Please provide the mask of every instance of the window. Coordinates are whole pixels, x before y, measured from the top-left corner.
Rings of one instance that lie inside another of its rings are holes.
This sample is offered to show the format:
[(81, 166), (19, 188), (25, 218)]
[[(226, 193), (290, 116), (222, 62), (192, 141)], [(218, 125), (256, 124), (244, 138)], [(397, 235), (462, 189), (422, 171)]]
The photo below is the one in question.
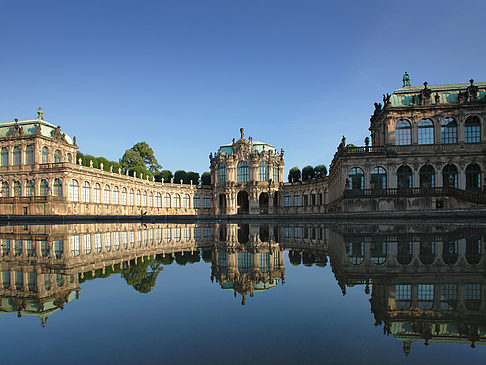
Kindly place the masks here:
[(328, 203), (328, 189), (325, 189), (324, 194), (324, 204), (327, 205)]
[(193, 205), (195, 209), (199, 209), (200, 207), (200, 196), (197, 194), (195, 194), (193, 198)]
[(286, 207), (290, 207), (291, 205), (291, 197), (290, 193), (285, 193), (284, 198), (284, 206)]
[(120, 247), (120, 237), (119, 232), (113, 232), (113, 236), (114, 250), (118, 251)]
[(465, 143), (479, 143), (481, 140), (481, 124), (479, 118), (476, 116), (471, 116), (466, 119), (465, 126)]
[(180, 208), (181, 206), (181, 199), (179, 194), (175, 194), (174, 199), (174, 208)]
[(399, 189), (413, 188), (412, 187), (412, 171), (410, 167), (408, 166), (402, 166), (398, 168), (397, 173), (397, 185)]
[(410, 307), (411, 303), (411, 285), (396, 285), (395, 288), (395, 295), (396, 305), (397, 309), (401, 309), (402, 310), (407, 309)]
[(434, 127), (433, 122), (429, 119), (423, 119), (418, 122), (418, 144), (433, 144), (434, 142)]
[(116, 185), (113, 190), (113, 204), (118, 205), (119, 203), (119, 189)]
[(185, 227), (184, 230), (184, 239), (186, 242), (190, 241), (191, 237), (191, 231), (190, 227)]
[(40, 183), (40, 195), (42, 196), (46, 196), (48, 195), (48, 191), (49, 189), (47, 180), (43, 179)]
[(34, 180), (31, 180), (26, 182), (26, 190), (25, 194), (28, 198), (29, 197), (35, 196), (35, 189)]
[(129, 194), (129, 205), (132, 206), (134, 205), (134, 190), (132, 189), (130, 189)]
[(121, 197), (121, 203), (122, 205), (126, 205), (127, 203), (127, 190), (124, 186), (124, 188), (122, 188)]
[(395, 131), (396, 135), (395, 136), (395, 144), (398, 145), (410, 145), (411, 143), (411, 124), (407, 120), (401, 120), (397, 121)]
[(83, 202), (88, 203), (90, 202), (90, 185), (86, 180), (83, 184)]
[(431, 242), (423, 241), (420, 244), (420, 250), (419, 257), (422, 264), (426, 265), (430, 265), (434, 263), (435, 259), (436, 250), (435, 249), (435, 242)]
[(101, 233), (95, 233), (94, 238), (94, 244), (95, 252), (97, 253), (101, 253), (102, 246), (101, 243)]
[(209, 209), (211, 206), (211, 199), (209, 195), (207, 194), (206, 193), (203, 197), (203, 208), (205, 209)]
[(148, 205), (149, 207), (153, 207), (153, 194), (151, 191), (149, 194), (148, 201)]
[(141, 206), (141, 194), (140, 190), (137, 190), (136, 195), (136, 204), (137, 206)]
[(387, 173), (385, 169), (383, 167), (379, 166), (372, 169), (371, 174), (371, 188), (374, 189), (386, 189), (387, 187)]
[(79, 199), (79, 185), (77, 181), (77, 180), (72, 179), (74, 180), (71, 180), (70, 189), (70, 200), (74, 202), (77, 202)]
[(146, 207), (147, 205), (147, 192), (145, 191), (143, 191), (142, 198), (142, 206)]
[(248, 162), (246, 161), (240, 161), (237, 165), (237, 182), (248, 182), (249, 180), (249, 173)]
[(452, 265), (456, 263), (458, 258), (458, 241), (452, 241), (448, 242), (444, 242), (443, 245), (442, 258), (445, 264), (450, 265)]
[(107, 185), (105, 185), (104, 190), (103, 199), (103, 203), (105, 204), (109, 204), (110, 202), (110, 187)]
[(164, 228), (164, 238), (167, 243), (169, 243), (171, 240), (171, 229), (169, 228)]
[(441, 309), (450, 310), (452, 310), (456, 309), (457, 305), (457, 285), (455, 284), (442, 284), (441, 286), (441, 290), (440, 305)]
[(111, 232), (105, 232), (104, 235), (104, 237), (105, 251), (110, 252), (111, 250)]
[(466, 177), (466, 190), (479, 193), (481, 190), (481, 172), (480, 167), (476, 164), (472, 164), (468, 165), (465, 171)]
[(18, 146), (14, 148), (14, 165), (19, 166), (21, 165), (21, 150)]
[(443, 186), (446, 187), (452, 187), (457, 188), (458, 186), (458, 171), (456, 166), (452, 164), (449, 164), (445, 165), (442, 172), (443, 178)]
[(54, 241), (54, 249), (55, 257), (58, 259), (62, 259), (63, 257), (64, 245), (64, 241), (62, 240), (58, 240)]
[(2, 197), (9, 197), (9, 186), (8, 182), (2, 182)]
[(279, 182), (279, 165), (276, 163), (274, 163), (273, 168), (273, 179), (271, 179), (275, 182)]
[(187, 209), (191, 208), (190, 207), (190, 196), (187, 194), (185, 194), (183, 198), (183, 207)]
[(61, 161), (61, 152), (59, 150), (55, 150), (54, 155), (54, 163), (60, 163)]
[(84, 250), (85, 254), (90, 254), (91, 252), (91, 235), (89, 234), (84, 234)]
[(349, 174), (349, 188), (353, 190), (360, 190), (365, 188), (364, 177), (364, 173), (362, 169), (358, 167), (354, 167), (356, 168), (352, 168)]
[(465, 289), (465, 304), (467, 309), (472, 310), (479, 310), (481, 306), (481, 285), (479, 284), (466, 284), (464, 285)]
[(434, 285), (426, 284), (427, 285), (422, 284), (418, 284), (418, 295), (417, 300), (418, 298), (417, 304), (419, 308), (424, 309), (430, 309), (433, 307), (434, 297)]
[(347, 246), (347, 252), (349, 259), (350, 263), (354, 265), (358, 265), (362, 263), (364, 260), (364, 249), (365, 244), (361, 242), (350, 242)]
[(62, 180), (58, 178), (56, 178), (54, 182), (54, 196), (57, 197), (61, 197), (63, 196), (62, 187)]
[(34, 163), (34, 146), (32, 145), (28, 145), (26, 149), (26, 165), (33, 165)]
[(452, 118), (448, 117), (441, 119), (441, 140), (443, 144), (450, 144), (457, 143), (457, 125), (456, 121)]
[(175, 227), (174, 230), (174, 239), (176, 242), (180, 242), (181, 240), (181, 228), (179, 227)]
[(164, 207), (166, 208), (170, 208), (171, 206), (171, 195), (168, 193), (166, 193), (164, 197)]
[(46, 146), (45, 145), (42, 149), (42, 161), (43, 165), (44, 163), (48, 163), (48, 150)]
[(200, 241), (201, 237), (201, 228), (199, 227), (194, 227), (194, 240), (196, 241)]
[(226, 167), (225, 163), (221, 163), (218, 165), (217, 172), (217, 177), (218, 183), (226, 183)]
[(8, 157), (9, 159), (8, 153), (8, 149), (4, 147), (1, 151), (1, 165), (4, 166), (8, 166)]
[(435, 185), (435, 169), (430, 165), (428, 164), (421, 167), (419, 172), (420, 178), (420, 187), (434, 187)]
[[(156, 207), (158, 207), (158, 208), (162, 207), (162, 202), (161, 195), (162, 194), (158, 193), (156, 195)], [(169, 203), (170, 205), (170, 201), (169, 199)]]
[(17, 197), (21, 197), (22, 195), (21, 183), (19, 181), (15, 181), (13, 184), (14, 190), (14, 196)]
[(79, 256), (80, 252), (79, 237), (79, 235), (72, 235), (70, 239), (71, 252), (72, 256)]
[(296, 207), (300, 206), (300, 195), (298, 194), (294, 194), (293, 199), (293, 206)]
[(269, 165), (267, 161), (261, 161), (259, 164), (259, 181), (268, 181), (269, 179)]
[(67, 153), (67, 161), (70, 163), (72, 163), (72, 157), (71, 153)]

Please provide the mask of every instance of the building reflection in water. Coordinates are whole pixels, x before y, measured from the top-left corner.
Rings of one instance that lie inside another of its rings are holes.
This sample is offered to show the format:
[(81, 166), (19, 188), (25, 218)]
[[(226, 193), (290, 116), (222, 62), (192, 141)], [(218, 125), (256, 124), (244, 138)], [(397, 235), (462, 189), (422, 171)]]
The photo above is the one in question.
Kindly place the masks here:
[(344, 296), (348, 287), (363, 285), (366, 293), (370, 295), (370, 304), (376, 326), (381, 325), (386, 335), (393, 335), (404, 343), (404, 350), (407, 355), (413, 342), (429, 343), (434, 342), (467, 343), (473, 346), (486, 343), (486, 333), (484, 231), (472, 228), (432, 226), (351, 225), (327, 226), (319, 224), (239, 224), (200, 225), (196, 224), (158, 224), (146, 225), (123, 223), (54, 226), (16, 226), (0, 227), (1, 256), (0, 261), (0, 312), (15, 312), (20, 316), (29, 315), (38, 316), (45, 327), (48, 316), (80, 296), (80, 283), (118, 273), (139, 293), (150, 293), (164, 267), (173, 263), (184, 265), (203, 261), (211, 264), (211, 281), (216, 280), (220, 287), (241, 296), (241, 305), (256, 294), (285, 283), (285, 250), (291, 265), (326, 266), (329, 258), (331, 268)]

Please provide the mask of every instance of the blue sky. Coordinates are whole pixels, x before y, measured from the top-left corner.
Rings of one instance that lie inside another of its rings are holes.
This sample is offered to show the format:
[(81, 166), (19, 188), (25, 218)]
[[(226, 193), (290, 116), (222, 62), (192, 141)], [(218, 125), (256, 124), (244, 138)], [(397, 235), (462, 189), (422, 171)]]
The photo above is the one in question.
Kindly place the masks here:
[(116, 160), (136, 142), (145, 141), (151, 145), (164, 168), (192, 170), (202, 172), (208, 170), (208, 154), (239, 135), (239, 128), (244, 127), (247, 135), (285, 149), (286, 168), (324, 163), (327, 167), (343, 134), (349, 143), (360, 144), (368, 133), (369, 119), (375, 101), (381, 101), (382, 94), (399, 88), (404, 70), (410, 74), (412, 85), (467, 82), (471, 77), (478, 81), (485, 81), (486, 34), (484, 30), (485, 1), (333, 1), (286, 0), (102, 1), (6, 1), (0, 2), (0, 121), (32, 118), (38, 106), (43, 106), (45, 119), (62, 127), (67, 134), (76, 136), (81, 152)]

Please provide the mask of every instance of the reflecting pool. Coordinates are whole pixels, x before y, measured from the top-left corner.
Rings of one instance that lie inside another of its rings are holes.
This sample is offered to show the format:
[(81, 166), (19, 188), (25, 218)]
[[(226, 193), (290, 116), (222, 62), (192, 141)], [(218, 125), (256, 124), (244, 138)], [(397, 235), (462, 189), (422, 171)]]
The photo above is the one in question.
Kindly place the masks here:
[(270, 364), (362, 364), (430, 364), (486, 364), (486, 321), (485, 230), (479, 226), (410, 224), (404, 225), (369, 224), (365, 225), (275, 223), (271, 224), (140, 224), (116, 223), (106, 224), (0, 226), (0, 348), (3, 363), (119, 363)]

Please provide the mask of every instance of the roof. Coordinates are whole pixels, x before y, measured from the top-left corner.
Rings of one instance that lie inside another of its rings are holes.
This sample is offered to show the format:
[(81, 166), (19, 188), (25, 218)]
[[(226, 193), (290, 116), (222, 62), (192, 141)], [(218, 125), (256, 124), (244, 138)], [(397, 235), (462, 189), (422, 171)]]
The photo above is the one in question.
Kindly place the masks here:
[[(32, 119), (28, 120), (17, 121), (18, 125), (23, 127), (23, 135), (26, 136), (34, 135), (35, 131), (35, 125), (39, 124), (41, 128), (41, 135), (48, 137), (52, 137), (52, 133), (56, 128), (56, 126), (44, 120), (40, 119)], [(10, 122), (6, 122), (0, 123), (0, 138), (3, 138), (9, 136), (13, 128), (16, 123), (14, 120)], [(65, 133), (65, 139), (69, 144), (73, 144), (72, 138)]]
[[(272, 150), (276, 154), (276, 150), (275, 146), (266, 143), (261, 141), (257, 141), (253, 140), (252, 143), (252, 152), (262, 152), (264, 148), (266, 152)], [(220, 153), (224, 153), (231, 154), (233, 151), (233, 143), (231, 143), (224, 145), (220, 146), (219, 151)]]

